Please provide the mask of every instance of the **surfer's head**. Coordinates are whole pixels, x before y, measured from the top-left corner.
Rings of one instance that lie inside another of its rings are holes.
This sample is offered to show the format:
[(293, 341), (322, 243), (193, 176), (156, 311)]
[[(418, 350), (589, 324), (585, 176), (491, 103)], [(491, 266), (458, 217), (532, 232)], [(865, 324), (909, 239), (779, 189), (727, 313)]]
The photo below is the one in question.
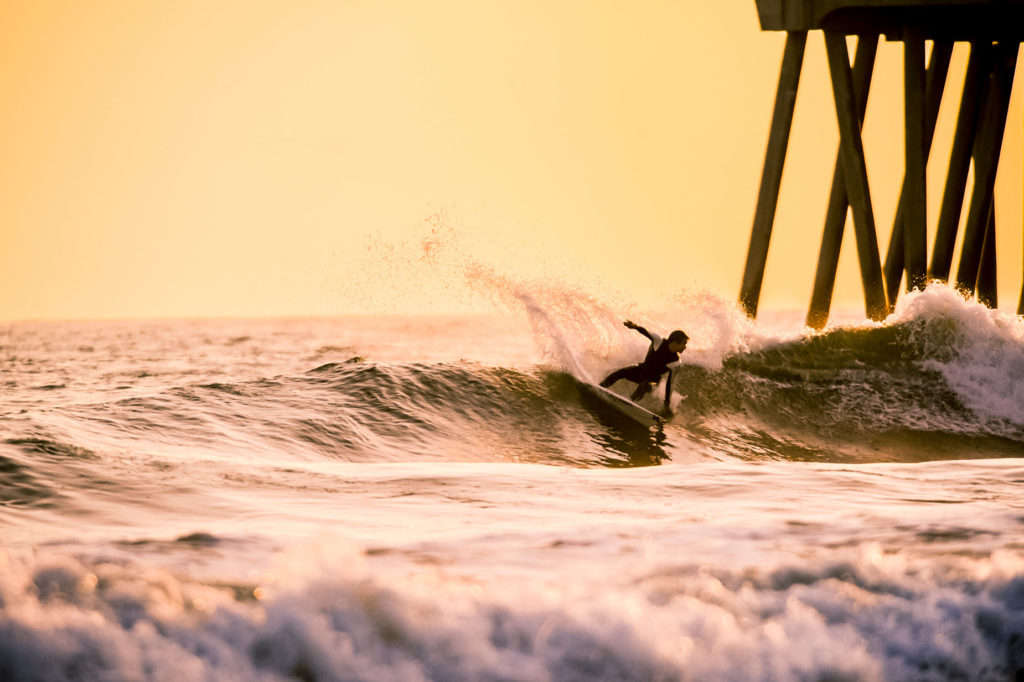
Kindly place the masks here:
[(682, 330), (675, 330), (668, 335), (669, 349), (677, 353), (684, 351), (688, 341), (688, 337)]

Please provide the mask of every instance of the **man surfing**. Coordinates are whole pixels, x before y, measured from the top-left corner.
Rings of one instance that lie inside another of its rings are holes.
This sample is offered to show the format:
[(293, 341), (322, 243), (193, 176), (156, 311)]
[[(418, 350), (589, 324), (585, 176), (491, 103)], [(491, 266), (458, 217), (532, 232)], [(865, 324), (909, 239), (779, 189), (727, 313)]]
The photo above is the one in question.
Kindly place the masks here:
[(667, 339), (664, 339), (627, 319), (623, 324), (626, 328), (635, 330), (652, 341), (644, 359), (641, 363), (622, 368), (613, 372), (600, 382), (600, 387), (609, 388), (620, 379), (626, 379), (638, 385), (630, 397), (633, 402), (638, 401), (653, 389), (663, 375), (668, 373), (665, 391), (664, 403), (666, 411), (670, 409), (670, 400), (672, 389), (672, 369), (680, 367), (679, 354), (685, 350), (689, 338), (682, 330), (676, 330), (670, 333)]

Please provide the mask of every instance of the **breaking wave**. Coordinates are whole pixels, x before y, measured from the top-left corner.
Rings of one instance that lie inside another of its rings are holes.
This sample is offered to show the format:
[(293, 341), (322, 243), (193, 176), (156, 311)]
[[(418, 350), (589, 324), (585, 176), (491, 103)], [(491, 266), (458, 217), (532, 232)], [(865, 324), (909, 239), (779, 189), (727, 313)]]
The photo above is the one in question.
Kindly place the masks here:
[[(725, 569), (678, 562), (647, 571), (628, 584), (554, 586), (542, 581), (518, 581), (509, 587), (483, 578), (468, 580), (438, 572), (391, 575), (369, 572), (363, 550), (340, 541), (325, 541), (289, 552), (272, 571), (253, 571), (242, 580), (203, 580), (125, 561), (79, 559), (64, 555), (4, 556), (0, 582), (0, 678), (25, 682), (86, 679), (265, 680), (560, 680), (888, 680), (1009, 679), (1024, 666), (1024, 581), (1019, 558), (1003, 552), (981, 557), (954, 557), (926, 563), (870, 545), (834, 552), (827, 560)], [(178, 544), (198, 544), (196, 538), (179, 538)]]

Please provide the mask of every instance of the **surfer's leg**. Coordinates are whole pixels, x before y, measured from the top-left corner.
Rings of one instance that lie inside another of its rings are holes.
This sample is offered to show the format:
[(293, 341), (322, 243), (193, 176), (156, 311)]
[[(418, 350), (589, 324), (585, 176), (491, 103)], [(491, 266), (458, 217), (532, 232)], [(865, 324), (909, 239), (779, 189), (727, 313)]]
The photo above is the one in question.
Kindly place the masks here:
[(635, 402), (639, 401), (643, 397), (652, 390), (652, 384), (647, 381), (640, 381), (638, 384), (636, 389), (631, 396), (631, 400)]
[(612, 373), (600, 382), (600, 386), (607, 388), (612, 386), (615, 383), (621, 379), (628, 379), (633, 380), (629, 375), (638, 367), (634, 365), (622, 368)]

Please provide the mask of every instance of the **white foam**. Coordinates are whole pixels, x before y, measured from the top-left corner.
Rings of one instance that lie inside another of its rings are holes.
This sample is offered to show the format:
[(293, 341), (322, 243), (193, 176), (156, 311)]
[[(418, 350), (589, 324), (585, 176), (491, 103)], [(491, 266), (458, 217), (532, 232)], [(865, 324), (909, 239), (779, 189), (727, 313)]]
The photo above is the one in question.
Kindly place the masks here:
[(988, 308), (978, 302), (968, 300), (951, 287), (933, 283), (923, 291), (913, 292), (903, 297), (887, 324), (900, 323), (913, 324), (918, 343), (922, 344), (931, 357), (924, 363), (926, 367), (939, 371), (963, 403), (983, 419), (1019, 427), (1024, 425), (1024, 321), (1021, 317)]
[(926, 559), (883, 551), (872, 543), (780, 562), (725, 567), (688, 563), (684, 557), (621, 579), (608, 575), (603, 582), (461, 575), (458, 569), (368, 570), (362, 558), (339, 540), (320, 539), (321, 546), (299, 548), (269, 572), (252, 571), (251, 582), (202, 581), (130, 562), (86, 561), (65, 556), (5, 557), (0, 577), (0, 678), (25, 681), (128, 679), (175, 680), (445, 680), (588, 680), (1009, 679), (1024, 666), (1024, 558), (1001, 550), (987, 556)]

